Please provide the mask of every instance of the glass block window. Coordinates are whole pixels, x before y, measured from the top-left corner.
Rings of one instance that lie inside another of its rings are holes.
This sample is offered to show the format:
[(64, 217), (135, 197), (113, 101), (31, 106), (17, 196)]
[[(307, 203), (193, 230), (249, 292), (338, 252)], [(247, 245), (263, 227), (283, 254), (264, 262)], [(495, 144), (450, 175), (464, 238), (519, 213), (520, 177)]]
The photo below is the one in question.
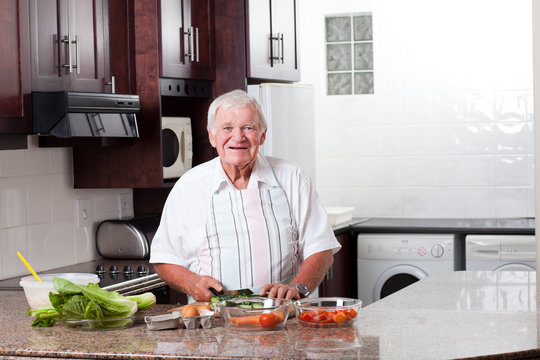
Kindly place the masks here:
[(373, 36), (372, 14), (355, 14), (344, 16), (326, 16), (326, 54), (327, 76), (327, 95), (374, 94)]

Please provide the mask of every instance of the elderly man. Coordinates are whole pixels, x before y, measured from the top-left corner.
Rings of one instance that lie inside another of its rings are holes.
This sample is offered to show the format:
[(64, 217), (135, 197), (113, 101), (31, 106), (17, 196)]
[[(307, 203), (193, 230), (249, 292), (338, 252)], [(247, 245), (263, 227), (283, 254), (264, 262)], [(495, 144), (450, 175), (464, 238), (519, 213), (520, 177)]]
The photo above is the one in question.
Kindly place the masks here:
[(244, 91), (236, 90), (219, 96), (209, 107), (207, 125), (210, 142), (220, 156), (189, 170), (176, 182), (165, 204), (160, 225), (152, 242), (150, 260), (159, 276), (173, 287), (185, 292), (197, 301), (208, 301), (212, 295), (211, 288), (221, 292), (248, 288), (261, 295), (297, 300), (317, 288), (333, 261), (333, 253), (341, 249), (329, 224), (327, 216), (310, 179), (295, 165), (285, 160), (259, 155), (259, 147), (264, 143), (267, 126), (260, 104)]

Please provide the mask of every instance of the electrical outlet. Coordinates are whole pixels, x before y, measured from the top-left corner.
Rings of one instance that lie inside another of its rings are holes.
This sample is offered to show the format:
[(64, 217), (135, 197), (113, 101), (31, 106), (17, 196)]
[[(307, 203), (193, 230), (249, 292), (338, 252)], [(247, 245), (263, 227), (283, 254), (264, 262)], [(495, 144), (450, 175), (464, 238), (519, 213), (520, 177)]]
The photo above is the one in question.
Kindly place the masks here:
[(93, 222), (92, 210), (91, 203), (91, 199), (81, 199), (77, 200), (77, 226), (81, 227), (86, 226), (91, 226)]
[(132, 199), (131, 194), (127, 193), (123, 193), (125, 194), (119, 194), (119, 211), (120, 217), (121, 219), (128, 218), (133, 216), (133, 212)]

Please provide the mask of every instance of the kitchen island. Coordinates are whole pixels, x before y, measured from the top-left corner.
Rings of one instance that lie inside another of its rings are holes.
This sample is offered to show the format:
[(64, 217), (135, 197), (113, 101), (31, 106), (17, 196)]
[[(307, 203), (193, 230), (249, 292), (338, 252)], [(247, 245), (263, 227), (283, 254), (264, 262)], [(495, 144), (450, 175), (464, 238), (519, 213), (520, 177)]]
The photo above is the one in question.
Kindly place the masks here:
[[(462, 271), (431, 276), (360, 310), (355, 328), (322, 329), (302, 327), (295, 318), (290, 319), (283, 331), (252, 333), (228, 331), (217, 323), (212, 329), (150, 331), (142, 320), (127, 329), (106, 331), (81, 331), (68, 328), (61, 323), (49, 328), (30, 328), (31, 320), (24, 315), (27, 305), (22, 291), (0, 290), (0, 325), (2, 332), (0, 339), (0, 358), (28, 357), (96, 359), (133, 359), (200, 358), (217, 359), (244, 358), (277, 359), (314, 358), (396, 359), (451, 359), (471, 357), (494, 359), (531, 359), (540, 357), (538, 346), (536, 299), (536, 272), (468, 272)], [(173, 305), (156, 305), (147, 315), (164, 313)]]

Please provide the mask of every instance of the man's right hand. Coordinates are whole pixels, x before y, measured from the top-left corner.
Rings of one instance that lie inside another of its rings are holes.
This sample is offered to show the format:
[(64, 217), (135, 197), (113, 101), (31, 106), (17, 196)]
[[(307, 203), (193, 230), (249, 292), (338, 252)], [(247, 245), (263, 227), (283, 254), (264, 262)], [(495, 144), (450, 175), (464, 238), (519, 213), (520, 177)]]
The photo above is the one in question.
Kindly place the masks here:
[(211, 287), (220, 292), (224, 289), (218, 280), (206, 275), (199, 275), (189, 270), (183, 266), (173, 264), (157, 263), (154, 264), (154, 268), (159, 277), (173, 287), (192, 296), (197, 301), (209, 301), (213, 295), (209, 288)]
[(213, 278), (209, 276), (205, 275), (201, 276), (193, 273), (195, 276), (189, 281), (190, 283), (188, 286), (188, 293), (197, 301), (209, 301), (214, 294), (208, 288), (213, 288), (220, 293), (223, 289), (223, 288), (220, 282)]

